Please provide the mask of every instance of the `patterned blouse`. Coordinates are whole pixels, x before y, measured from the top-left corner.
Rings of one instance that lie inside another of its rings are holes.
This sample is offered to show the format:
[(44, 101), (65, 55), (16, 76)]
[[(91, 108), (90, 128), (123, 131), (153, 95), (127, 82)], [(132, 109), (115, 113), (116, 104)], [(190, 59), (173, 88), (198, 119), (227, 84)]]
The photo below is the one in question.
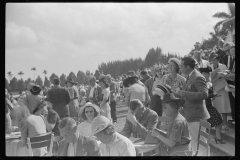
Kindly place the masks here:
[(173, 92), (177, 92), (179, 87), (180, 91), (183, 87), (186, 81), (186, 78), (178, 74), (177, 75), (177, 76), (173, 81), (169, 75), (171, 74), (167, 74), (162, 77), (162, 81), (164, 84), (165, 86), (166, 84), (169, 85), (171, 87), (171, 91)]

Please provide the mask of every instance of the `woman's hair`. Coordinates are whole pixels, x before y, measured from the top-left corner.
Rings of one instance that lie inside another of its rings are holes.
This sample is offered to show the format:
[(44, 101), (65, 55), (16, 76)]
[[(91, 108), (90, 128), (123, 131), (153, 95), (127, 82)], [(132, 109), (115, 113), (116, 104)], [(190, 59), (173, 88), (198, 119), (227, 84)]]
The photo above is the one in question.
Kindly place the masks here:
[(99, 81), (99, 84), (101, 82), (105, 84), (106, 88), (110, 87), (109, 86), (109, 83), (107, 79), (104, 77), (105, 78), (101, 78)]
[(46, 106), (48, 106), (48, 103), (47, 102), (43, 100), (44, 101), (39, 102), (39, 103), (35, 109), (33, 110), (33, 114), (34, 114), (38, 111)]
[(123, 86), (126, 88), (130, 86), (128, 85), (132, 85), (138, 82), (138, 78), (134, 77), (130, 77), (126, 78), (123, 82)]
[(85, 109), (89, 107), (92, 107), (94, 111), (94, 117), (93, 118), (97, 117), (99, 114), (94, 107), (90, 106), (87, 106), (83, 109), (82, 114), (82, 118), (85, 120), (87, 120), (87, 118), (85, 114)]
[(180, 66), (173, 60), (169, 61), (172, 62), (175, 64), (176, 68), (175, 67), (176, 73), (179, 73), (180, 69)]

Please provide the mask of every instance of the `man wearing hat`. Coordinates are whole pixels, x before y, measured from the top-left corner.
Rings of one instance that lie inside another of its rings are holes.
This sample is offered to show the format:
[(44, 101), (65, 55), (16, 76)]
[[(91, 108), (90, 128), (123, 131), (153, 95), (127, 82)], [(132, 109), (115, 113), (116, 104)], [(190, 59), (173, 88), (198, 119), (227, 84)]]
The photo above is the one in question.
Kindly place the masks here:
[(48, 91), (47, 96), (47, 101), (49, 101), (52, 105), (53, 110), (55, 110), (58, 114), (61, 120), (62, 119), (65, 117), (71, 116), (70, 115), (68, 103), (70, 102), (70, 96), (67, 89), (60, 86), (60, 79), (58, 78), (54, 78), (53, 80), (53, 84), (54, 84), (53, 88)]
[(76, 84), (72, 78), (71, 77), (64, 83), (67, 85), (69, 94), (70, 96), (70, 103), (67, 105), (69, 105), (70, 117), (75, 118), (79, 117), (78, 116), (79, 106), (78, 100), (79, 94), (76, 86), (74, 85)]
[(80, 135), (78, 131), (77, 130), (77, 125), (75, 120), (69, 117), (67, 117), (60, 121), (60, 122), (58, 126), (61, 136), (65, 137), (63, 138), (65, 139), (60, 142), (57, 155), (60, 156), (101, 156), (97, 142), (94, 138), (87, 137)]
[(86, 93), (87, 100), (85, 101), (93, 103), (99, 106), (100, 102), (101, 100), (102, 102), (102, 90), (100, 86), (96, 83), (96, 77), (92, 75), (89, 76), (89, 81), (90, 87), (88, 87), (87, 94)]
[(26, 95), (26, 96), (23, 100), (24, 104), (25, 103), (29, 110), (32, 115), (33, 110), (36, 108), (40, 101), (42, 101), (43, 97), (43, 96), (39, 94), (41, 91), (41, 87), (39, 85), (33, 84), (32, 84), (30, 88), (30, 92), (31, 94)]
[(101, 156), (136, 156), (136, 153), (135, 148), (132, 142), (126, 137), (122, 135), (115, 131), (114, 127), (112, 123), (109, 119), (104, 116), (97, 116), (99, 117), (95, 117), (92, 122), (92, 135), (94, 135), (97, 139), (98, 140), (102, 142), (102, 143), (100, 146)]
[(208, 92), (207, 83), (205, 78), (200, 72), (195, 69), (194, 70), (195, 65), (195, 61), (193, 58), (189, 57), (184, 57), (181, 62), (180, 68), (181, 72), (187, 75), (187, 80), (182, 90), (177, 91), (177, 94), (181, 96), (185, 101), (182, 114), (188, 122), (189, 124), (190, 133), (192, 138), (193, 146), (193, 150), (196, 150), (196, 143), (198, 136), (199, 131), (200, 119), (209, 119), (210, 117), (209, 113), (208, 112), (204, 101), (208, 96)]

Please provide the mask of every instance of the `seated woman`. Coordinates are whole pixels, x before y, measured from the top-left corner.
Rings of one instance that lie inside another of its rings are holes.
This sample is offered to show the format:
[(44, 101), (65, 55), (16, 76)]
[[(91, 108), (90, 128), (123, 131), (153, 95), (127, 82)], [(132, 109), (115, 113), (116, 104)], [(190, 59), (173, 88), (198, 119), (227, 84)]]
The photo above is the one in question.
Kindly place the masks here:
[[(46, 133), (46, 127), (43, 118), (39, 116), (33, 115), (30, 114), (28, 109), (27, 106), (21, 105), (15, 105), (12, 110), (13, 125), (17, 125), (21, 132), (21, 140), (15, 140), (6, 145), (6, 155), (9, 156), (30, 156), (29, 151), (27, 147), (26, 141), (26, 137), (33, 137)], [(47, 153), (47, 149), (48, 148), (44, 147), (43, 148), (33, 149), (33, 155), (36, 156), (42, 156)]]
[(177, 151), (181, 151), (190, 150), (190, 144), (191, 138), (188, 124), (185, 118), (179, 113), (179, 109), (185, 102), (183, 99), (175, 97), (174, 93), (168, 93), (164, 95), (162, 103), (163, 107), (163, 111), (165, 112), (168, 117), (171, 117), (169, 130), (168, 128), (166, 137), (162, 136), (158, 131), (154, 130), (152, 132), (152, 136), (156, 137), (160, 140), (159, 151), (159, 155), (162, 156), (170, 156), (173, 152)]
[(90, 102), (86, 103), (81, 109), (80, 114), (81, 112), (81, 117), (82, 117), (84, 121), (78, 125), (77, 130), (81, 135), (86, 136), (87, 136), (87, 137), (92, 135), (91, 129), (92, 125), (92, 122), (93, 118), (97, 117), (99, 114), (99, 107), (97, 105), (93, 104)]

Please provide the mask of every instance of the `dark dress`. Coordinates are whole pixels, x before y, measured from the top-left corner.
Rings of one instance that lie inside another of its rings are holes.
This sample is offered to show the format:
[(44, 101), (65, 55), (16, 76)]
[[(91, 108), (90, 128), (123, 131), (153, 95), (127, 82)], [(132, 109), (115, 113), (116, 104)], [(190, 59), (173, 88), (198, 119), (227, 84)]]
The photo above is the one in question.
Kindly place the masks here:
[(209, 97), (205, 100), (206, 106), (207, 109), (210, 115), (210, 117), (211, 118), (207, 119), (207, 123), (208, 121), (211, 125), (211, 127), (215, 127), (221, 124), (222, 122), (222, 118), (220, 114), (214, 106), (213, 108), (211, 97), (212, 99), (213, 90), (212, 86), (209, 90)]

